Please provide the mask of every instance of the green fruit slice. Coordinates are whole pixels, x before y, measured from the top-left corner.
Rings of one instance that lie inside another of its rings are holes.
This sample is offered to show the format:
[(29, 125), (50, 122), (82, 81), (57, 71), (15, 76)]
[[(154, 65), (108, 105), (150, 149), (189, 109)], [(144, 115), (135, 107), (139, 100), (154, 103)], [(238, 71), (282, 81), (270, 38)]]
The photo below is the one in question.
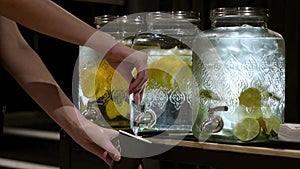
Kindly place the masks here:
[(282, 122), (278, 117), (274, 116), (272, 116), (272, 117), (264, 119), (266, 127), (266, 134), (267, 134), (271, 135), (272, 133), (273, 131), (276, 136), (278, 133), (279, 127)]
[(259, 135), (260, 131), (260, 126), (259, 122), (255, 119), (249, 118), (245, 118), (244, 120), (239, 123), (237, 123), (233, 130), (233, 133), (235, 137), (242, 141), (250, 141), (257, 137)]
[(240, 104), (245, 106), (248, 107), (261, 107), (261, 95), (260, 91), (256, 88), (248, 88), (242, 92), (241, 93), (239, 97), (239, 102)]

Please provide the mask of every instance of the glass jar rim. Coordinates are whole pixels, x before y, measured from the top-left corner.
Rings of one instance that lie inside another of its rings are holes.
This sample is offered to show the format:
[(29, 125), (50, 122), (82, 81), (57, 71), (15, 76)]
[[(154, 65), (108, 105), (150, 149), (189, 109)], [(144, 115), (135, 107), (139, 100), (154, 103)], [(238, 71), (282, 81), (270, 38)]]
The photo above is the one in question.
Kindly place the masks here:
[(222, 8), (216, 8), (211, 10), (210, 13), (210, 17), (222, 17), (227, 16), (225, 17), (239, 16), (252, 17), (250, 16), (261, 17), (269, 17), (269, 12), (267, 8), (251, 7), (228, 7), (230, 8), (224, 7), (220, 7)]
[(184, 20), (191, 19), (195, 19), (200, 20), (200, 12), (188, 11), (178, 10), (180, 11), (159, 11), (151, 12), (148, 14), (150, 18), (155, 19), (164, 19), (170, 17), (172, 17), (174, 19)]
[(104, 24), (103, 23), (105, 24), (118, 18), (119, 18), (119, 15), (101, 15), (99, 16), (95, 16), (94, 19), (94, 23), (97, 24), (102, 24), (100, 23)]

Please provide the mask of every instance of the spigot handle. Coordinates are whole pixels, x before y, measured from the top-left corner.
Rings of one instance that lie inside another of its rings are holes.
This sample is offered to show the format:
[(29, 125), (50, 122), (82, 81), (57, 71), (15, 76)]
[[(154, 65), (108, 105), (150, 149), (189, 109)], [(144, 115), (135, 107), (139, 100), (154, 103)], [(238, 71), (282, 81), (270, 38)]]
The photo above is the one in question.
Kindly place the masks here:
[(201, 132), (210, 132), (215, 133), (220, 131), (221, 130), (222, 130), (224, 124), (223, 120), (221, 116), (217, 115), (214, 114), (215, 111), (227, 111), (228, 109), (228, 107), (226, 106), (217, 106), (219, 107), (209, 108), (208, 113), (208, 119), (207, 119), (202, 123), (201, 128)]
[(209, 111), (209, 115), (214, 115), (214, 112), (219, 111), (228, 111), (228, 107), (226, 106), (217, 106), (219, 107), (209, 108), (208, 113)]

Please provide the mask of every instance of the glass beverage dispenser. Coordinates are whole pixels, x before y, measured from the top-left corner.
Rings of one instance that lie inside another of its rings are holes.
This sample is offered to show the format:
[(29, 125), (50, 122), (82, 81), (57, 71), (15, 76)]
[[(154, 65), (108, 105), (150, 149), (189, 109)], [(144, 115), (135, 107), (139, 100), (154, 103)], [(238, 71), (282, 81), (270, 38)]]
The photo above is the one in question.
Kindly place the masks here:
[[(198, 47), (196, 53), (193, 57), (193, 70), (199, 89), (199, 107), (198, 114), (194, 116), (195, 122), (193, 128), (193, 134), (201, 141), (209, 140), (220, 142), (248, 142), (267, 141), (269, 137), (277, 136), (279, 126), (284, 120), (285, 96), (285, 42), (281, 35), (267, 28), (268, 13), (267, 9), (248, 7), (237, 7), (235, 8), (219, 8), (211, 10), (210, 16), (211, 22), (211, 29), (204, 31), (204, 36), (199, 36), (195, 42)], [(203, 43), (208, 40), (210, 43)]]
[(131, 128), (135, 134), (142, 133), (153, 133), (166, 131), (171, 132), (191, 132), (193, 120), (192, 115), (192, 51), (191, 47), (193, 39), (198, 32), (199, 16), (191, 11), (173, 11), (171, 12), (150, 12), (145, 15), (145, 21), (147, 24), (147, 29), (145, 32), (135, 35), (132, 40), (132, 48), (146, 52), (148, 55), (148, 64), (149, 80), (146, 86), (142, 102), (139, 106), (131, 102)]
[[(79, 109), (87, 119), (103, 127), (111, 127), (117, 129), (127, 130), (130, 129), (130, 124), (129, 120), (130, 112), (129, 98), (126, 93), (128, 88), (128, 84), (124, 78), (113, 68), (109, 64), (105, 59), (101, 59), (102, 57), (95, 51), (81, 45), (78, 63), (79, 80), (78, 92), (76, 95)], [(142, 31), (143, 27), (142, 20), (137, 16), (128, 18), (127, 16), (107, 15), (95, 16), (95, 22), (97, 29), (110, 34), (117, 40), (127, 45), (131, 42), (123, 41), (125, 37), (131, 37)], [(111, 86), (113, 77), (118, 79), (118, 85)]]
[[(122, 17), (114, 16), (106, 16), (96, 17), (97, 28), (110, 34), (123, 44), (140, 51), (146, 52), (148, 55), (149, 80), (146, 87), (141, 104), (135, 105), (126, 94), (127, 88), (126, 81), (104, 60), (99, 60), (96, 52), (89, 48), (81, 47), (79, 61), (79, 96), (78, 101), (81, 112), (88, 119), (101, 126), (112, 127), (118, 129), (132, 129), (136, 135), (139, 132), (145, 132), (178, 131), (191, 132), (192, 126), (192, 109), (191, 105), (192, 97), (192, 51), (190, 47), (193, 43), (193, 39), (198, 32), (199, 16), (195, 13), (188, 11), (173, 11), (171, 12), (155, 12), (139, 13)], [(112, 86), (116, 87), (112, 80), (112, 76), (118, 76), (118, 88), (112, 88)], [(89, 85), (93, 85), (92, 91)], [(135, 75), (136, 71), (131, 72)]]

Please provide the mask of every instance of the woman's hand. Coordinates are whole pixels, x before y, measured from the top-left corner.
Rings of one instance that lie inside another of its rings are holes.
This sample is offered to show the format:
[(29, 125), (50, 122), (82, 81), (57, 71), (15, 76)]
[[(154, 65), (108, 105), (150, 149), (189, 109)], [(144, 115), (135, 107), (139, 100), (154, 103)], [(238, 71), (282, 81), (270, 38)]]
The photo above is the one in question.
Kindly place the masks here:
[[(115, 68), (126, 80), (129, 84), (129, 88), (128, 92), (129, 94), (133, 93), (134, 95), (134, 101), (137, 105), (141, 101), (145, 87), (146, 84), (148, 80), (148, 71), (147, 62), (148, 56), (143, 52), (137, 51), (133, 49), (123, 45), (120, 43), (118, 43), (110, 49), (105, 56), (105, 58), (113, 68)], [(132, 71), (135, 67), (137, 71), (137, 74), (135, 78), (133, 77), (132, 72)]]
[(89, 121), (86, 121), (82, 126), (82, 131), (77, 133), (79, 134), (78, 135), (74, 137), (76, 142), (85, 149), (90, 152), (94, 154), (105, 161), (108, 165), (111, 165), (112, 161), (112, 160), (116, 161), (120, 161), (121, 157), (120, 153), (115, 145), (116, 143), (117, 145), (118, 137), (119, 133), (115, 130), (101, 127)]
[(86, 150), (97, 156), (105, 161), (109, 165), (111, 166), (112, 160), (117, 161), (121, 160), (121, 156), (117, 146), (118, 136), (119, 136), (119, 132), (115, 130), (99, 126), (92, 122), (86, 119), (79, 111), (75, 106), (64, 106), (57, 109), (51, 113), (51, 115), (57, 123), (61, 125), (64, 130), (71, 136), (74, 141)]
[[(148, 56), (143, 52), (137, 51), (122, 44), (118, 42), (110, 35), (104, 32), (96, 31), (86, 42), (84, 46), (90, 47), (99, 53), (99, 55), (104, 57), (108, 61), (110, 65), (114, 68), (126, 79), (129, 84), (129, 88), (128, 92), (129, 94), (134, 93), (134, 101), (137, 105), (141, 101), (146, 83), (148, 80), (148, 69), (147, 62)], [(133, 68), (136, 68), (137, 72), (137, 75), (134, 79), (132, 73)]]

